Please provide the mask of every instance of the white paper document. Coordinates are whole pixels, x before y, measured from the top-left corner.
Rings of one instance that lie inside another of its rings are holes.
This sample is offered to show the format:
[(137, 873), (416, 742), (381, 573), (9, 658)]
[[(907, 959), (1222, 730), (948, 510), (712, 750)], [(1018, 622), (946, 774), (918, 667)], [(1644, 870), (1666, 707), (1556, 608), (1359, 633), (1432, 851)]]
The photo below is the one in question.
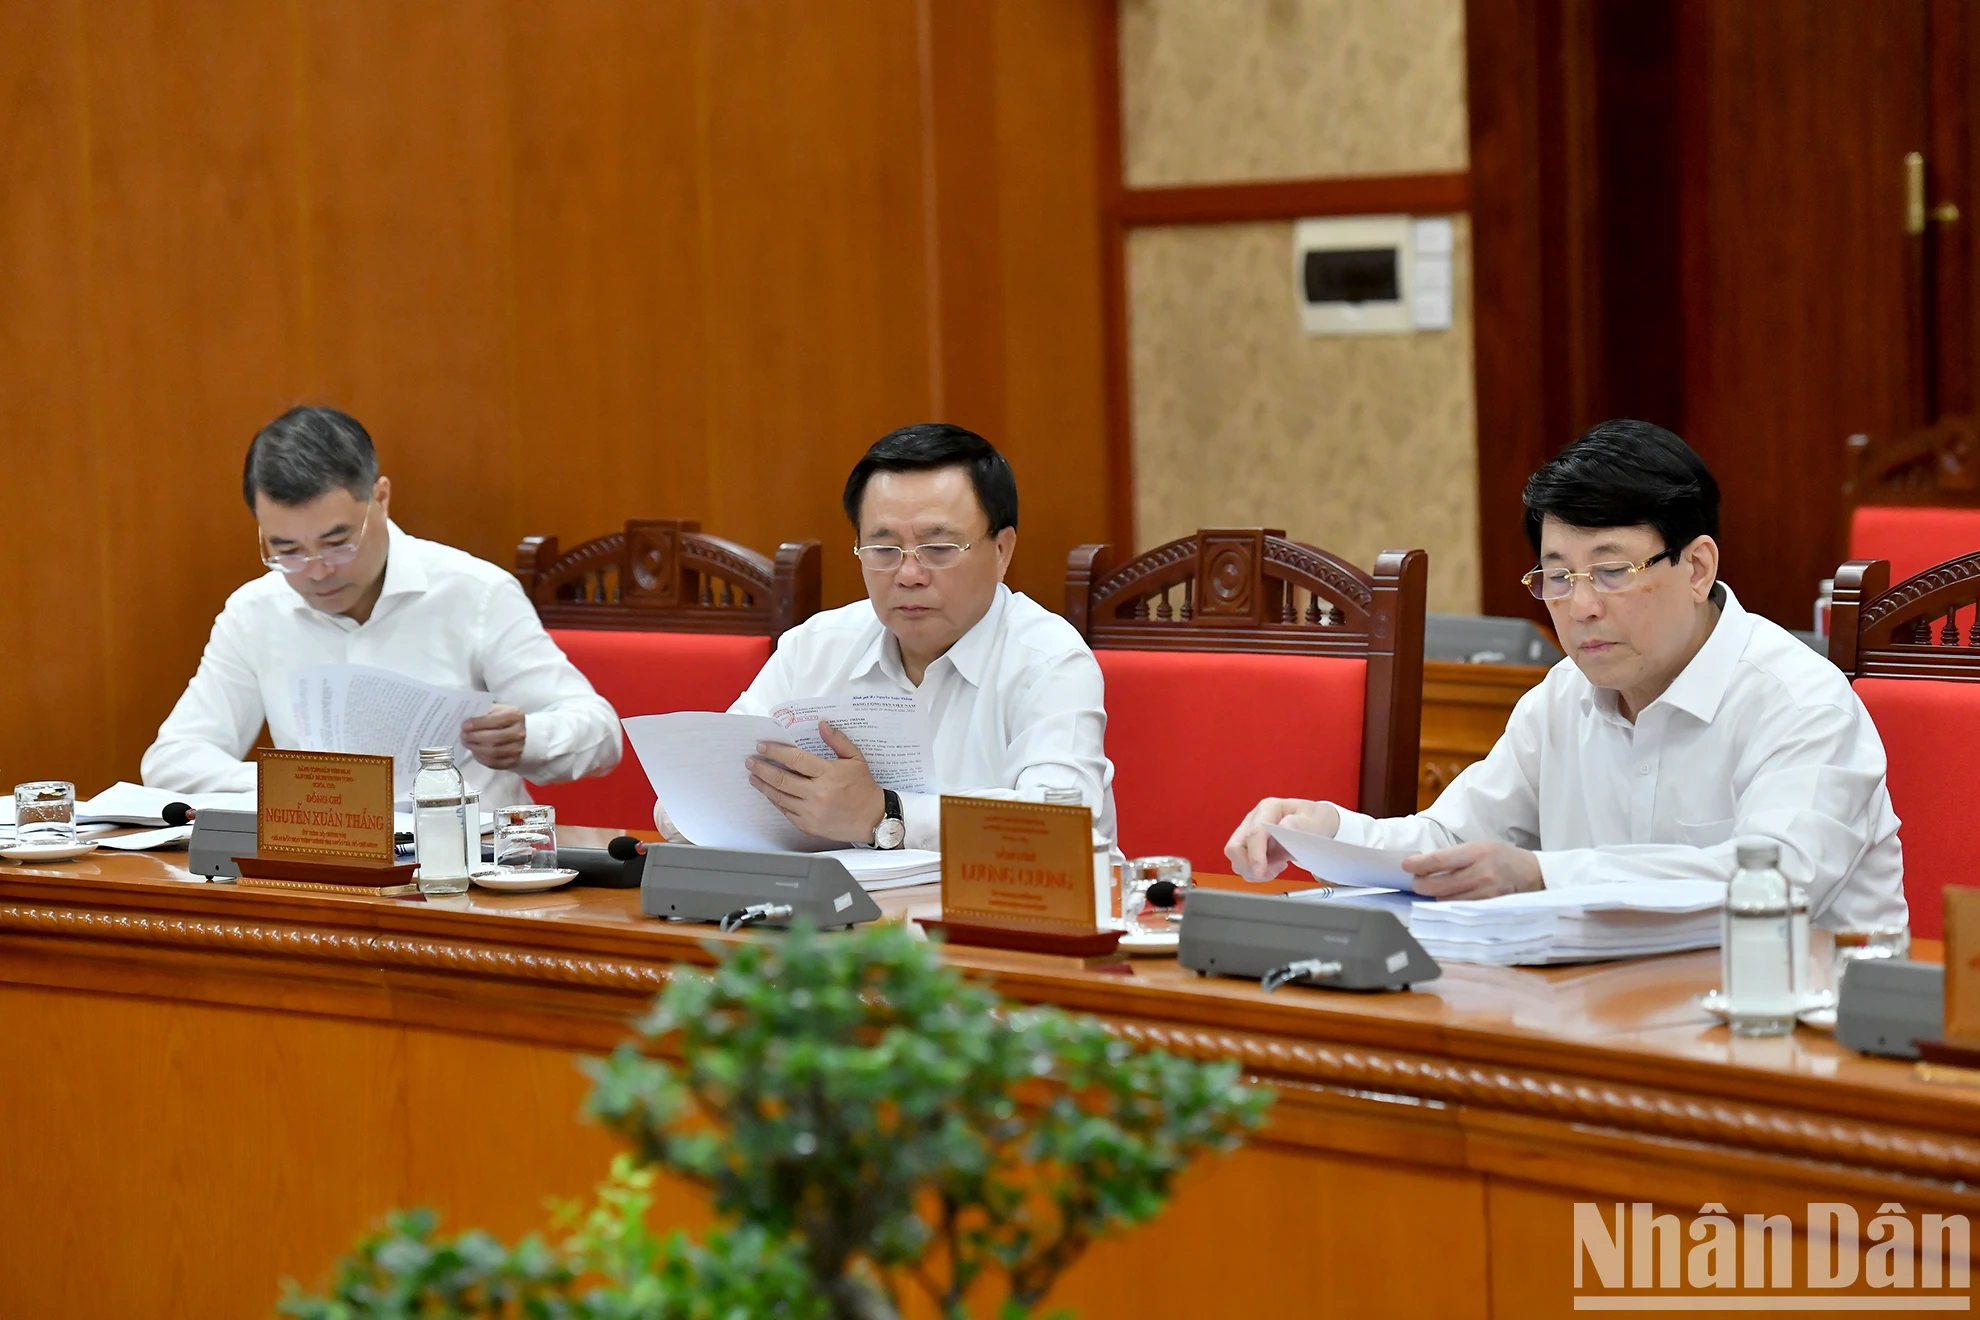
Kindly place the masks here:
[(452, 747), (456, 766), (465, 765), (472, 756), (461, 743), (460, 726), (464, 720), (485, 714), (495, 702), (492, 694), (430, 685), (384, 669), (362, 665), (332, 664), (297, 670), (290, 677), (292, 709), (302, 750), (393, 756), (395, 795), (404, 799), (417, 772), (420, 747)]
[(875, 693), (788, 702), (764, 716), (706, 712), (681, 712), (633, 717), (622, 724), (660, 802), (686, 839), (701, 846), (811, 852), (843, 849), (845, 843), (807, 837), (751, 785), (745, 762), (761, 742), (789, 745), (828, 759), (837, 757), (818, 734), (819, 719), (825, 719), (858, 746), (880, 786), (900, 792), (934, 792), (928, 722), (910, 695)]
[(1327, 883), (1359, 887), (1391, 889), (1414, 894), (1415, 877), (1401, 867), (1402, 860), (1418, 854), (1407, 850), (1385, 850), (1343, 843), (1333, 838), (1276, 825), (1267, 825), (1267, 833), (1286, 850), (1295, 864)]
[(1703, 878), (1599, 883), (1517, 893), (1487, 899), (1438, 902), (1380, 890), (1334, 891), (1335, 901), (1380, 906), (1395, 913), (1430, 955), (1439, 960), (1503, 965), (1544, 964), (1644, 956), (1714, 946), (1719, 942), (1725, 882)]
[(178, 827), (167, 827), (99, 839), (101, 847), (125, 851), (143, 851), (164, 849), (187, 843), (192, 835), (193, 827), (189, 825)]
[(253, 792), (217, 792), (195, 793), (177, 792), (120, 781), (92, 798), (76, 803), (77, 823), (104, 823), (141, 826), (163, 826), (162, 810), (170, 803), (183, 802), (195, 809), (255, 811), (257, 795)]

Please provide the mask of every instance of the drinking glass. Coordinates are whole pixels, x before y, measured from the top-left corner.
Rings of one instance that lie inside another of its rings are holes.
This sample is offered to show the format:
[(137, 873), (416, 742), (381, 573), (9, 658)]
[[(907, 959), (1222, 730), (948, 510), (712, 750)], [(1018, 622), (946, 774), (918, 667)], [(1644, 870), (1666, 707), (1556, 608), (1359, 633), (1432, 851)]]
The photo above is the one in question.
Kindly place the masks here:
[(63, 781), (39, 781), (16, 785), (14, 792), (17, 843), (23, 846), (73, 846), (76, 840), (74, 785)]
[(1831, 966), (1831, 980), (1836, 993), (1840, 995), (1846, 971), (1853, 962), (1877, 959), (1902, 959), (1909, 955), (1910, 937), (1907, 927), (1865, 927), (1835, 931)]
[(558, 867), (556, 844), (554, 807), (540, 804), (519, 804), (495, 809), (494, 864), (505, 869), (551, 870)]

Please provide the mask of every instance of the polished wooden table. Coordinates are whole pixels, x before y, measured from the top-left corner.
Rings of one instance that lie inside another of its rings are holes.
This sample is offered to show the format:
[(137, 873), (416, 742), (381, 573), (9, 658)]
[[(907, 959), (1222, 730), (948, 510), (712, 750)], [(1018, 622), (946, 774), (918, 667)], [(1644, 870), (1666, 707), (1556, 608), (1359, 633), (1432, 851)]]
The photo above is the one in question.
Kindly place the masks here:
[[(576, 1117), (586, 1086), (574, 1058), (608, 1049), (677, 963), (707, 963), (713, 931), (640, 917), (635, 892), (582, 889), (418, 903), (290, 895), (205, 884), (183, 871), (185, 854), (98, 854), (64, 865), (0, 869), (0, 1317), (224, 1317), (266, 1316), (285, 1275), (315, 1282), (360, 1229), (391, 1205), (433, 1204), (453, 1223), (512, 1236), (545, 1224), (544, 1197), (583, 1195), (604, 1172), (613, 1144)], [(1156, 1225), (1093, 1250), (1053, 1299), (1089, 1317), (1267, 1315), (1536, 1316), (1573, 1308), (1573, 1204), (1647, 1202), (1689, 1218), (1709, 1204), (1803, 1220), (1808, 1201), (1849, 1201), (1868, 1219), (1879, 1204), (1980, 1217), (1980, 1091), (1922, 1081), (1902, 1062), (1858, 1057), (1809, 1030), (1781, 1040), (1734, 1040), (1692, 1003), (1718, 980), (1713, 953), (1535, 971), (1457, 965), (1410, 994), (1362, 995), (1196, 978), (1168, 960), (1138, 960), (1126, 976), (1048, 958), (957, 949), (946, 956), (1010, 998), (1097, 1013), (1130, 1039), (1202, 1058), (1234, 1058), (1280, 1093), (1268, 1132), (1237, 1155), (1195, 1169)], [(669, 1223), (706, 1223), (704, 1205), (678, 1187), (661, 1204)], [(927, 889), (883, 895), (891, 915), (931, 906)]]

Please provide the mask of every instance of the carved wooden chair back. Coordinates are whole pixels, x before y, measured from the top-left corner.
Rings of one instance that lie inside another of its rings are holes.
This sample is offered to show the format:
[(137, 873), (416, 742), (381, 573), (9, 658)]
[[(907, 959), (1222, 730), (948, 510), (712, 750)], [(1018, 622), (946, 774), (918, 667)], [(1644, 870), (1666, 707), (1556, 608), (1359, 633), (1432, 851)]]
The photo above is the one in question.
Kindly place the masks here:
[(1887, 784), (1900, 825), (1905, 887), (1914, 935), (1937, 939), (1942, 933), (1942, 890), (1948, 883), (1973, 883), (1970, 821), (1977, 804), (1971, 749), (1980, 743), (1980, 551), (1946, 562), (1892, 586), (1887, 561), (1851, 561), (1837, 570), (1830, 657), (1850, 678), (1877, 725), (1887, 756)]
[[(553, 639), (622, 718), (634, 715), (727, 708), (768, 660), (780, 635), (819, 610), (821, 555), (819, 541), (785, 542), (773, 560), (736, 543), (704, 534), (693, 521), (635, 519), (620, 531), (585, 542), (562, 554), (555, 536), (527, 537), (518, 548), (516, 574)], [(565, 824), (651, 829), (654, 795), (637, 757), (629, 752), (606, 776), (564, 784), (531, 786), (535, 800), (554, 806)]]
[(632, 519), (622, 531), (589, 540), (562, 554), (556, 536), (527, 536), (518, 547), (515, 572), (547, 628), (563, 628), (728, 633), (776, 637), (819, 610), (821, 597), (821, 550), (817, 540), (784, 542), (773, 560), (737, 543), (701, 532), (697, 521)]
[[(1199, 867), (1221, 861), (1221, 841), (1239, 821), (1220, 817), (1271, 795), (1335, 797), (1375, 816), (1415, 810), (1428, 555), (1421, 550), (1383, 552), (1370, 574), (1321, 549), (1286, 539), (1278, 528), (1204, 529), (1119, 563), (1108, 545), (1081, 546), (1069, 556), (1064, 613), (1095, 650), (1108, 680), (1109, 754), (1116, 759), (1117, 804), (1125, 847), (1143, 852), (1162, 840), (1132, 837), (1136, 818), (1160, 817), (1165, 833), (1176, 814), (1217, 813), (1219, 820), (1191, 822), (1199, 844), (1190, 854)], [(1138, 813), (1132, 798), (1163, 805)], [(1346, 779), (1331, 789), (1310, 781)]]
[(1843, 500), (1846, 553), (1851, 560), (1890, 559), (1894, 578), (1908, 578), (1944, 561), (1980, 549), (1980, 438), (1972, 418), (1954, 415), (1900, 439), (1881, 443), (1862, 435), (1850, 436)]

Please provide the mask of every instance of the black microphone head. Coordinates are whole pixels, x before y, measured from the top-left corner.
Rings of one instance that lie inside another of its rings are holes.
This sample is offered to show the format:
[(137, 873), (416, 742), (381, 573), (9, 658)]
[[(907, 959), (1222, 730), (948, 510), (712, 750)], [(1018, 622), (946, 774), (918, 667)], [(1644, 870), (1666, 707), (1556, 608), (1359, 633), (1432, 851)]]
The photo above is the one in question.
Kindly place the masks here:
[(1176, 905), (1181, 895), (1182, 887), (1170, 880), (1162, 880), (1150, 885), (1146, 892), (1146, 897), (1149, 904), (1159, 908), (1170, 908)]
[(639, 841), (630, 836), (622, 835), (613, 839), (608, 843), (606, 851), (613, 859), (623, 862), (631, 860), (642, 851)]
[(193, 822), (196, 812), (185, 802), (175, 801), (167, 804), (162, 810), (161, 817), (168, 826), (181, 827)]

